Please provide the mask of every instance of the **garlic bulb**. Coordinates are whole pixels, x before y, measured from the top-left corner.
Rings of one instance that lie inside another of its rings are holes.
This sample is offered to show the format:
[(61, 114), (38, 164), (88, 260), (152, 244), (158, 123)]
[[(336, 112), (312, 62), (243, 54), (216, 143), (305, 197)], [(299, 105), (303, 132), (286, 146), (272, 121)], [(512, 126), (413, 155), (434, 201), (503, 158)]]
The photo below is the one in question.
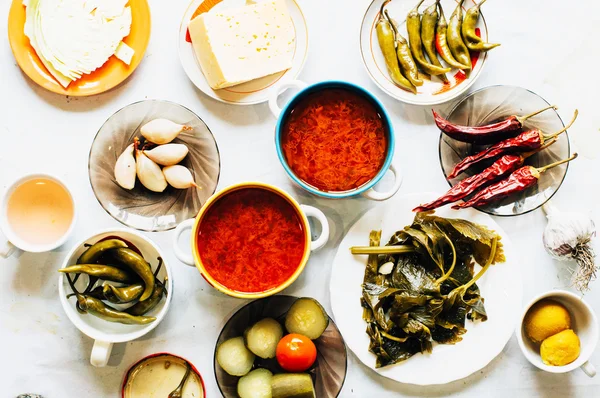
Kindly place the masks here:
[(129, 190), (133, 189), (135, 185), (136, 175), (136, 163), (135, 159), (133, 155), (134, 148), (134, 144), (130, 144), (125, 150), (119, 157), (116, 162), (114, 170), (114, 175), (117, 182), (122, 188)]
[(156, 144), (167, 144), (176, 138), (182, 131), (191, 130), (191, 127), (175, 123), (167, 119), (155, 119), (141, 126), (141, 134), (149, 141)]
[(546, 251), (553, 257), (561, 261), (570, 260), (575, 260), (578, 266), (573, 275), (573, 284), (581, 291), (589, 290), (589, 284), (596, 276), (597, 267), (595, 264), (595, 257), (593, 249), (591, 245), (591, 240), (595, 235), (595, 225), (592, 219), (584, 214), (572, 212), (561, 212), (548, 202), (543, 208), (547, 215), (548, 223), (543, 234), (543, 241)]
[(185, 158), (188, 153), (188, 149), (186, 145), (182, 144), (175, 144), (171, 143), (169, 144), (161, 145), (156, 147), (151, 150), (147, 150), (143, 151), (146, 156), (156, 163), (160, 165), (167, 166), (175, 165)]
[(392, 272), (394, 267), (394, 263), (390, 261), (385, 263), (380, 266), (378, 272), (383, 275), (388, 275)]
[(141, 151), (137, 149), (136, 154), (136, 167), (137, 175), (141, 183), (148, 189), (155, 192), (163, 192), (167, 186), (167, 182), (159, 166), (151, 160)]
[(174, 165), (170, 166), (164, 167), (162, 171), (166, 180), (169, 184), (175, 188), (180, 189), (185, 189), (189, 188), (193, 186), (197, 186), (193, 179), (191, 172), (185, 167), (180, 165)]

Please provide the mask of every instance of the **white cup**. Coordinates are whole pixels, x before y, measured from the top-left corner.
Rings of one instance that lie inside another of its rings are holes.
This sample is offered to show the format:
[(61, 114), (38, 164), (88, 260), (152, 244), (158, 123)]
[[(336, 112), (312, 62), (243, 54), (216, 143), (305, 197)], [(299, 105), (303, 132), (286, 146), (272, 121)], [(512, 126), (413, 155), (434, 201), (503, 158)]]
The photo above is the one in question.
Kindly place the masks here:
[[(89, 314), (80, 314), (76, 309), (74, 298), (69, 299), (65, 297), (72, 292), (65, 275), (61, 273), (58, 280), (59, 296), (62, 306), (69, 319), (82, 333), (95, 340), (90, 361), (93, 366), (100, 367), (106, 366), (110, 357), (113, 344), (131, 341), (141, 337), (153, 330), (165, 317), (169, 309), (173, 293), (172, 273), (164, 255), (157, 245), (142, 235), (132, 230), (126, 229), (110, 229), (98, 233), (78, 243), (70, 252), (63, 263), (62, 268), (75, 264), (80, 255), (86, 250), (85, 243), (92, 244), (108, 236), (117, 236), (133, 244), (139, 249), (146, 260), (152, 264), (154, 270), (159, 256), (163, 259), (163, 265), (157, 277), (160, 281), (167, 277), (166, 288), (168, 293), (154, 309), (146, 315), (157, 317), (155, 321), (145, 325), (131, 325), (109, 322)], [(82, 292), (87, 284), (87, 278), (79, 278), (75, 285)], [(127, 307), (132, 304), (121, 305), (109, 304), (118, 309)]]
[[(12, 183), (4, 193), (2, 200), (2, 205), (0, 215), (0, 228), (6, 239), (4, 242), (0, 242), (0, 256), (6, 258), (13, 254), (16, 248), (26, 252), (38, 253), (50, 251), (64, 244), (73, 230), (76, 222), (77, 215), (75, 203), (71, 192), (63, 181), (57, 177), (51, 175), (40, 173), (35, 174), (29, 174), (21, 177)], [(66, 233), (55, 241), (47, 244), (33, 244), (18, 236), (13, 230), (8, 220), (8, 203), (11, 196), (19, 186), (28, 181), (39, 178), (47, 179), (57, 183), (67, 192), (73, 203), (73, 216), (70, 226)]]
[[(528, 303), (525, 307), (516, 331), (516, 336), (520, 347), (523, 353), (530, 363), (542, 370), (552, 373), (565, 373), (580, 368), (590, 377), (594, 377), (596, 373), (595, 367), (588, 361), (595, 349), (599, 338), (599, 331), (598, 320), (592, 308), (579, 296), (571, 292), (560, 290), (553, 290), (536, 297)], [(526, 315), (530, 308), (536, 303), (543, 299), (550, 299), (558, 302), (565, 306), (571, 315), (571, 328), (579, 337), (581, 349), (579, 357), (572, 363), (562, 366), (552, 366), (544, 364), (539, 353), (539, 345), (533, 343), (526, 334), (523, 322)]]

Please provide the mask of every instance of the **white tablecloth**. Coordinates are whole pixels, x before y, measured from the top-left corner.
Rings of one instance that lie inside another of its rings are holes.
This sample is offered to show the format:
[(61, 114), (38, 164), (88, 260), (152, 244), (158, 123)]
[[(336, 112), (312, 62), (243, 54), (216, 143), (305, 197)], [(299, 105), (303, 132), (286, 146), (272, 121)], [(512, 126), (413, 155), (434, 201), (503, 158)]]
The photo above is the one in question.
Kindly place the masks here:
[[(118, 397), (124, 373), (132, 363), (151, 353), (166, 351), (185, 356), (197, 366), (204, 378), (209, 397), (219, 396), (213, 373), (213, 352), (216, 338), (226, 319), (245, 302), (224, 296), (208, 286), (195, 269), (180, 264), (170, 250), (172, 232), (146, 234), (166, 251), (175, 276), (172, 308), (166, 319), (151, 333), (138, 341), (115, 345), (108, 368), (94, 368), (88, 363), (92, 342), (69, 322), (58, 301), (56, 271), (68, 250), (77, 241), (100, 229), (121, 226), (99, 206), (88, 183), (87, 164), (89, 148), (97, 129), (113, 112), (132, 102), (153, 97), (179, 102), (201, 115), (216, 136), (223, 160), (220, 188), (244, 180), (260, 180), (277, 185), (291, 192), (300, 202), (320, 207), (332, 223), (331, 240), (325, 249), (313, 255), (303, 275), (285, 293), (317, 297), (329, 310), (328, 284), (332, 259), (343, 235), (359, 215), (376, 204), (363, 199), (323, 201), (292, 187), (277, 159), (273, 140), (274, 120), (265, 104), (243, 107), (222, 104), (203, 95), (189, 82), (178, 60), (176, 37), (188, 0), (149, 0), (152, 12), (152, 37), (144, 61), (130, 79), (116, 90), (89, 98), (67, 98), (42, 90), (21, 73), (12, 56), (6, 36), (9, 0), (0, 1), (0, 134), (0, 191), (21, 174), (40, 171), (53, 173), (65, 179), (73, 189), (80, 217), (73, 236), (62, 248), (47, 254), (22, 253), (0, 263), (0, 396), (13, 397), (22, 392), (37, 392), (47, 398), (93, 397)], [(598, 43), (600, 32), (600, 2), (589, 0), (578, 2), (559, 0), (491, 0), (483, 7), (492, 39), (503, 44), (491, 53), (487, 66), (473, 89), (496, 84), (511, 84), (528, 88), (561, 106), (561, 114), (568, 119), (576, 105), (582, 111), (581, 119), (571, 131), (579, 150), (593, 155), (589, 142), (598, 134)], [(429, 108), (403, 105), (387, 96), (372, 83), (363, 67), (358, 48), (359, 26), (370, 0), (300, 0), (309, 26), (309, 54), (301, 79), (309, 83), (336, 78), (361, 84), (381, 99), (392, 117), (397, 137), (396, 158), (406, 174), (400, 194), (421, 191), (443, 191), (448, 188), (438, 165), (438, 130), (434, 127)], [(501, 355), (486, 368), (466, 379), (442, 386), (425, 388), (398, 384), (378, 376), (349, 355), (348, 373), (341, 397), (441, 396), (482, 397), (600, 397), (600, 376), (590, 379), (580, 371), (559, 375), (544, 373), (525, 361), (513, 336)], [(546, 220), (540, 210), (524, 216), (497, 220), (520, 249), (525, 301), (546, 290), (570, 286), (565, 265), (551, 260), (542, 247), (541, 236)], [(563, 209), (598, 212), (600, 191), (597, 161), (583, 157), (571, 164), (566, 181), (554, 201)], [(586, 298), (600, 314), (600, 282), (594, 283)], [(591, 359), (600, 366), (600, 349)], [(449, 104), (438, 108), (447, 111)]]

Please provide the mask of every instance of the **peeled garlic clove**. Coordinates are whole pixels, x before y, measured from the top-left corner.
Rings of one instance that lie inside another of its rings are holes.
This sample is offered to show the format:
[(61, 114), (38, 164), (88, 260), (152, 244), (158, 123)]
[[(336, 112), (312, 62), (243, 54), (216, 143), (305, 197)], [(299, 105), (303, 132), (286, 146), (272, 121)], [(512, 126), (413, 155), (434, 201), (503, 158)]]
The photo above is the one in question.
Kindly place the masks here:
[(169, 184), (175, 188), (180, 189), (185, 189), (189, 188), (193, 186), (197, 186), (194, 181), (191, 173), (186, 167), (179, 165), (174, 165), (165, 167), (164, 167), (162, 171), (166, 180)]
[(154, 192), (163, 192), (167, 186), (167, 182), (159, 166), (151, 160), (141, 151), (137, 149), (136, 154), (136, 167), (137, 175), (141, 183), (148, 189)]
[(169, 144), (161, 145), (156, 147), (151, 150), (147, 150), (143, 151), (146, 156), (156, 163), (160, 165), (167, 166), (175, 165), (185, 158), (188, 153), (188, 149), (186, 145), (180, 144), (174, 144)]
[(191, 127), (175, 123), (167, 119), (154, 119), (141, 127), (141, 134), (150, 142), (161, 145), (169, 143), (179, 135), (182, 131), (191, 130)]
[(119, 157), (115, 165), (114, 171), (114, 175), (117, 182), (122, 188), (129, 190), (133, 189), (135, 185), (136, 175), (136, 162), (134, 156), (133, 157), (134, 144), (130, 144), (125, 150)]

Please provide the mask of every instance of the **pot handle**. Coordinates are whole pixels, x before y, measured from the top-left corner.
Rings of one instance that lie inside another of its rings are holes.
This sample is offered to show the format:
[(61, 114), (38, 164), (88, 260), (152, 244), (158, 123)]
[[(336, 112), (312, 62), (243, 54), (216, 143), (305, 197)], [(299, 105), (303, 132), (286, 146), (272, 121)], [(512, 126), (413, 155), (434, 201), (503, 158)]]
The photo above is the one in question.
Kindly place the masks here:
[(192, 255), (184, 252), (180, 246), (179, 241), (180, 237), (184, 231), (192, 229), (195, 223), (195, 219), (189, 219), (182, 222), (176, 228), (172, 243), (174, 252), (177, 258), (186, 265), (193, 266), (195, 265), (194, 259)]
[(395, 180), (393, 187), (389, 191), (385, 192), (379, 192), (372, 188), (362, 193), (362, 196), (368, 199), (378, 201), (382, 201), (386, 200), (390, 198), (397, 193), (401, 186), (403, 181), (403, 176), (399, 168), (397, 168), (392, 164), (389, 169), (394, 175)]
[(301, 81), (297, 80), (293, 80), (288, 82), (283, 83), (276, 88), (270, 96), (268, 101), (269, 107), (271, 111), (275, 118), (279, 118), (281, 113), (282, 109), (278, 106), (277, 101), (279, 97), (283, 92), (289, 88), (296, 88), (301, 90), (308, 86), (307, 84)]
[(594, 366), (588, 361), (586, 361), (582, 366), (581, 364), (581, 368), (586, 375), (590, 377), (594, 377), (596, 374), (596, 370)]
[(323, 247), (328, 241), (330, 232), (329, 223), (324, 213), (320, 210), (314, 207), (306, 205), (299, 205), (307, 217), (311, 217), (317, 219), (321, 226), (321, 234), (315, 240), (311, 241), (311, 251), (315, 251)]
[(95, 340), (94, 343), (91, 354), (91, 358), (90, 361), (93, 366), (98, 367), (105, 367), (107, 364), (110, 357), (111, 351), (112, 351), (113, 343), (99, 340)]
[(10, 241), (6, 240), (0, 245), (0, 257), (7, 258), (11, 256), (15, 252), (16, 248)]

